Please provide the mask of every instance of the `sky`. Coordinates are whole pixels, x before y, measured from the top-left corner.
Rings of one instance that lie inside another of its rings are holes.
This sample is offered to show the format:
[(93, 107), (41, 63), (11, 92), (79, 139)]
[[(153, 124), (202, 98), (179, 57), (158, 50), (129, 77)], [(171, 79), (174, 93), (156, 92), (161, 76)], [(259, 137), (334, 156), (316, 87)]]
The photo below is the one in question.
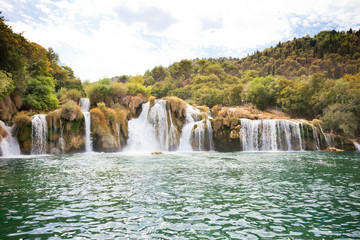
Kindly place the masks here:
[(0, 11), (15, 32), (20, 33), (30, 41), (35, 42), (46, 48), (52, 47), (59, 55), (61, 64), (70, 66), (81, 80), (96, 81), (105, 77), (143, 74), (148, 69), (161, 65), (166, 67), (175, 62), (184, 59), (228, 57), (241, 58), (254, 52), (297, 37), (312, 36), (323, 30), (347, 30), (351, 28), (358, 30), (360, 26), (360, 0), (290, 0), (250, 0), (246, 1), (234, 0), (102, 0), (0, 0)]

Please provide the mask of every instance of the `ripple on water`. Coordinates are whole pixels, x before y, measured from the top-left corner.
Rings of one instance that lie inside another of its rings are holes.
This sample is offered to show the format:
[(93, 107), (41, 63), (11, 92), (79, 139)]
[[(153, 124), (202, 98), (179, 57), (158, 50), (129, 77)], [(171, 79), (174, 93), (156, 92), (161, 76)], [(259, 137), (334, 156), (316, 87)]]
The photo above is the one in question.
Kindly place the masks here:
[(0, 198), (1, 228), (0, 239), (11, 237), (22, 238), (115, 238), (213, 238), (220, 239), (235, 238), (248, 239), (271, 238), (360, 238), (360, 182), (356, 168), (358, 158), (357, 154), (315, 153), (300, 152), (294, 153), (214, 153), (169, 153), (156, 156), (148, 154), (135, 155), (125, 154), (80, 154), (57, 157), (49, 156), (38, 158), (16, 159), (10, 160), (0, 159)]

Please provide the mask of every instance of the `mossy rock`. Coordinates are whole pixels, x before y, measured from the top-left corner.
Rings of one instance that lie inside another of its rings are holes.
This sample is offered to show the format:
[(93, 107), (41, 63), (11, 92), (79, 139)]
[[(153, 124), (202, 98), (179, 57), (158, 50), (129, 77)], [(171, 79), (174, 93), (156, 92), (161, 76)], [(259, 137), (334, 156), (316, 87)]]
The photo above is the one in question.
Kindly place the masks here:
[(78, 132), (80, 129), (81, 125), (83, 121), (84, 120), (74, 120), (76, 121), (71, 121), (70, 124), (71, 124), (70, 131), (73, 132)]
[(19, 142), (26, 141), (24, 140), (31, 139), (32, 135), (32, 127), (31, 125), (27, 125), (17, 129), (17, 133), (16, 136)]

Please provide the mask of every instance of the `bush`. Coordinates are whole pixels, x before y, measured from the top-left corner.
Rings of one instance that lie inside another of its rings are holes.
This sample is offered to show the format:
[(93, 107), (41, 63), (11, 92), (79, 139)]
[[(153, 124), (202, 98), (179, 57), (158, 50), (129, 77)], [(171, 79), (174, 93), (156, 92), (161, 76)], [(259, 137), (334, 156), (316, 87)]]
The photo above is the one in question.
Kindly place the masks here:
[(12, 120), (14, 124), (16, 127), (17, 128), (21, 128), (27, 125), (31, 125), (32, 121), (30, 117), (24, 112), (22, 112), (18, 113), (18, 114), (14, 116), (13, 120)]
[(116, 82), (112, 84), (110, 88), (110, 92), (113, 98), (114, 97), (115, 97), (119, 99), (127, 95), (128, 91), (128, 89), (125, 84), (124, 84), (120, 82)]
[(75, 89), (71, 89), (69, 90), (68, 90), (66, 94), (67, 98), (67, 99), (72, 100), (76, 102), (80, 102), (79, 101), (82, 96), (81, 92), (79, 90)]
[(74, 101), (70, 100), (69, 101), (62, 105), (60, 109), (61, 113), (61, 117), (67, 120), (71, 121), (76, 119), (77, 120), (82, 119), (83, 117), (80, 106), (77, 105)]

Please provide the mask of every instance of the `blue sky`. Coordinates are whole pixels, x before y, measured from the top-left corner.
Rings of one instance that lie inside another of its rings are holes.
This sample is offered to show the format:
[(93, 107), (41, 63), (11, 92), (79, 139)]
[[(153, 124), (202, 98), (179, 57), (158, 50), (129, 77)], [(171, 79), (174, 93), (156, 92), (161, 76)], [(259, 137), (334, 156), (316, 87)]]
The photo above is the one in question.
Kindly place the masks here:
[(252, 52), (276, 45), (278, 42), (308, 35), (312, 36), (322, 30), (344, 30), (360, 28), (360, 0), (337, 1), (309, 0), (293, 1), (285, 0), (271, 1), (253, 0), (249, 1), (233, 0), (214, 1), (210, 0), (100, 0), (0, 0), (0, 10), (15, 32), (21, 32), (30, 41), (36, 42), (47, 48), (52, 47), (59, 55), (62, 64), (72, 67), (76, 75), (83, 80), (97, 81), (101, 78), (125, 74), (130, 75), (143, 74), (146, 70), (158, 65), (167, 66), (182, 59), (217, 57), (243, 57)]

